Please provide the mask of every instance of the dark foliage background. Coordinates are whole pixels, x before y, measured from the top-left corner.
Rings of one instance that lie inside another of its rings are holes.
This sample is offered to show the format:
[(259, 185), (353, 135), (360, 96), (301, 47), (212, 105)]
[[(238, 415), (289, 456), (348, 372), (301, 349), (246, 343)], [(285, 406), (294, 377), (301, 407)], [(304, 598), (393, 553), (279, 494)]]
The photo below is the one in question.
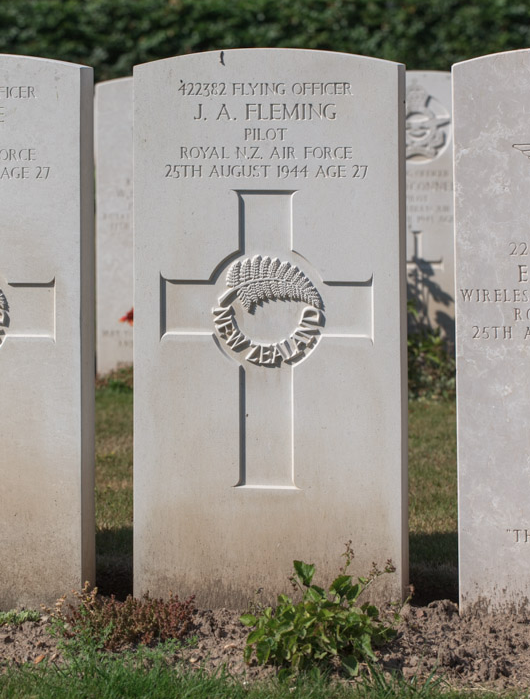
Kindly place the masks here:
[(0, 52), (33, 55), (89, 64), (94, 67), (96, 81), (131, 75), (132, 65), (170, 56), (208, 50), (247, 47), (289, 47), (331, 50), (368, 55), (404, 62), (409, 69), (428, 69), (449, 70), (453, 63), (480, 55), (530, 46), (530, 1), (502, 0), (405, 0), (401, 1), (385, 0), (0, 0)]

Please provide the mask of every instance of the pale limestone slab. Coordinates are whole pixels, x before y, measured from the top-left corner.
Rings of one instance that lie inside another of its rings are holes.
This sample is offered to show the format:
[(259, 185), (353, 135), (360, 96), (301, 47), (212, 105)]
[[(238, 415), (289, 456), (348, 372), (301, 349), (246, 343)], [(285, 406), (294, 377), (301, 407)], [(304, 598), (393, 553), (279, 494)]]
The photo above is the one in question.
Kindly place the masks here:
[(0, 205), (2, 217), (0, 228), (0, 316), (1, 320), (0, 355), (2, 386), (0, 405), (0, 439), (2, 446), (0, 470), (0, 609), (49, 603), (88, 580), (94, 583), (94, 418), (93, 149), (93, 81), (91, 68), (57, 61), (3, 54), (0, 58)]
[(132, 78), (124, 78), (96, 84), (95, 92), (95, 144), (96, 178), (96, 280), (97, 372), (102, 374), (133, 362), (133, 333), (131, 325), (119, 321), (133, 307), (133, 228), (132, 224), (133, 136), (133, 111)]
[(527, 605), (530, 589), (530, 417), (528, 391), (530, 376), (530, 239), (528, 223), (530, 218), (530, 126), (527, 119), (530, 108), (530, 51), (525, 50), (486, 56), (453, 66), (454, 89), (457, 355), (460, 596), (462, 610), (479, 601), (493, 608)]
[(419, 322), (423, 327), (438, 328), (450, 344), (454, 345), (454, 243), (451, 80), (450, 72), (424, 71), (407, 71), (406, 126), (407, 192), (407, 264), (409, 297), (416, 300)]
[(373, 596), (400, 598), (407, 580), (406, 378), (404, 178), (404, 71), (401, 65), (365, 57), (304, 50), (255, 49), (219, 51), (158, 61), (135, 68), (135, 593), (196, 595), (200, 605), (244, 607), (259, 587), (264, 601), (287, 589), (294, 558), (316, 563), (319, 581), (329, 581), (338, 571), (345, 542), (351, 539), (356, 554), (354, 572), (366, 574), (374, 561), (394, 560), (398, 573), (381, 581)]

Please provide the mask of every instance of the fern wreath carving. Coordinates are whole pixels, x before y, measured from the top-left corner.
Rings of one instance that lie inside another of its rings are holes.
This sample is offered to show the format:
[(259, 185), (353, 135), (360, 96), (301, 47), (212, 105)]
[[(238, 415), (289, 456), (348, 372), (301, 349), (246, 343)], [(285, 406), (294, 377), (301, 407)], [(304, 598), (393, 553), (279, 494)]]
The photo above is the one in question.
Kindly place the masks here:
[(0, 324), (3, 324), (5, 320), (7, 314), (9, 310), (9, 306), (6, 298), (3, 292), (0, 289)]
[(229, 291), (219, 300), (221, 304), (235, 293), (245, 309), (250, 313), (254, 313), (256, 305), (268, 300), (284, 300), (301, 301), (311, 305), (318, 309), (323, 309), (323, 303), (319, 293), (315, 287), (303, 272), (286, 261), (282, 262), (277, 258), (272, 259), (268, 256), (255, 255), (233, 263), (228, 270), (226, 280)]

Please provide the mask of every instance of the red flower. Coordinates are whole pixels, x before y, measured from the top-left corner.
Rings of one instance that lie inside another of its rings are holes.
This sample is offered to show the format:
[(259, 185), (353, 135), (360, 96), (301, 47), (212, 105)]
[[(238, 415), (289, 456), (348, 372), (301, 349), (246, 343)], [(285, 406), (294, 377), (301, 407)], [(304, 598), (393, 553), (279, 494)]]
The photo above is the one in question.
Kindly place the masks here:
[(128, 312), (127, 314), (120, 318), (120, 322), (126, 322), (130, 324), (132, 327), (134, 320), (134, 308), (131, 308)]

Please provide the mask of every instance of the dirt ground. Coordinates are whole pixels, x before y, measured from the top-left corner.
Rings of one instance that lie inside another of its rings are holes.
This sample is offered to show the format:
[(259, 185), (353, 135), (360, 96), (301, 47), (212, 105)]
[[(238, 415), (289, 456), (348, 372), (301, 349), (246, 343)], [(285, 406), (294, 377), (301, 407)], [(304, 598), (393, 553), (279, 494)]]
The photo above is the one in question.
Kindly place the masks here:
[[(525, 615), (487, 615), (478, 610), (460, 618), (456, 604), (448, 600), (432, 601), (428, 606), (406, 606), (403, 610), (397, 638), (377, 653), (385, 669), (401, 671), (405, 677), (428, 676), (433, 669), (444, 677), (450, 686), (501, 690), (520, 687), (530, 687), (530, 617)], [(242, 654), (248, 630), (239, 623), (238, 613), (227, 610), (208, 611), (198, 610), (194, 617), (196, 643), (191, 647), (178, 652), (178, 658), (195, 667), (201, 666), (212, 670), (224, 664), (231, 674), (244, 675), (250, 680), (267, 677), (274, 673), (274, 669), (244, 664)], [(27, 622), (19, 627), (0, 626), (0, 671), (9, 663), (38, 663), (44, 661), (60, 662), (55, 640), (48, 634), (48, 624), (46, 618), (38, 622)]]

